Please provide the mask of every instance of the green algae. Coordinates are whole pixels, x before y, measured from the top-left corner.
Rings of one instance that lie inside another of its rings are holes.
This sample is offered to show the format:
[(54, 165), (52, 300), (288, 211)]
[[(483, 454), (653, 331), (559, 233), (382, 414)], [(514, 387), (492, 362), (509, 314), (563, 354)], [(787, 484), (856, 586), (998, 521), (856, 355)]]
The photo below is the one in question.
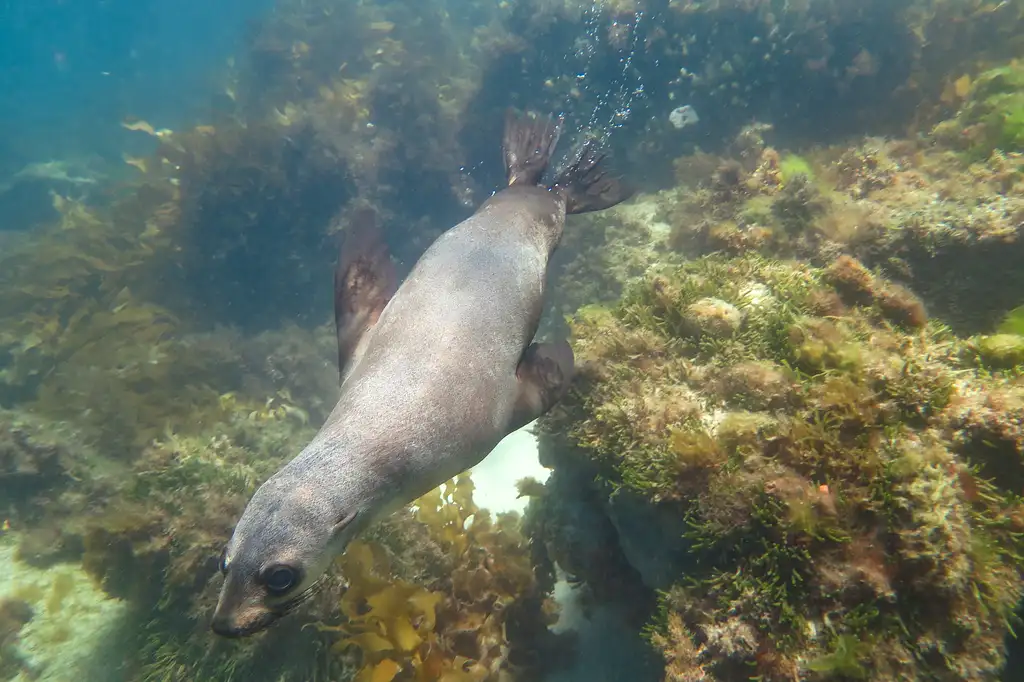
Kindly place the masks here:
[(739, 214), (740, 220), (745, 224), (752, 224), (771, 225), (773, 221), (772, 207), (773, 203), (772, 197), (760, 194), (746, 200), (740, 209)]
[(982, 72), (974, 81), (963, 105), (954, 119), (942, 123), (935, 129), (939, 137), (958, 142), (970, 159), (976, 160), (988, 157), (995, 149), (1007, 153), (1024, 151), (1024, 67), (1017, 61)]
[(989, 70), (978, 77), (970, 96), (977, 102), (979, 111), (973, 113), (988, 129), (988, 137), (997, 147), (1007, 152), (1024, 150), (1024, 68), (1017, 64), (1010, 65)]
[(850, 679), (860, 680), (869, 678), (869, 673), (861, 661), (868, 657), (870, 644), (861, 641), (851, 635), (842, 635), (836, 638), (833, 649), (830, 653), (812, 660), (807, 664), (808, 670), (829, 675), (834, 675)]
[(975, 339), (974, 347), (979, 361), (982, 365), (993, 370), (1009, 370), (1024, 364), (1024, 306), (1020, 306), (1008, 312), (997, 327), (997, 333), (989, 335), (981, 335)]
[(998, 328), (999, 334), (1010, 334), (1024, 337), (1024, 306), (1020, 306), (1008, 312), (1003, 319)]
[(976, 345), (981, 362), (987, 366), (996, 369), (1007, 369), (1024, 364), (1024, 336), (1013, 334), (1000, 333), (993, 335), (980, 337)]
[(814, 183), (816, 176), (811, 164), (804, 157), (794, 154), (787, 154), (780, 159), (778, 169), (783, 186), (795, 180), (798, 176), (803, 176), (805, 180)]

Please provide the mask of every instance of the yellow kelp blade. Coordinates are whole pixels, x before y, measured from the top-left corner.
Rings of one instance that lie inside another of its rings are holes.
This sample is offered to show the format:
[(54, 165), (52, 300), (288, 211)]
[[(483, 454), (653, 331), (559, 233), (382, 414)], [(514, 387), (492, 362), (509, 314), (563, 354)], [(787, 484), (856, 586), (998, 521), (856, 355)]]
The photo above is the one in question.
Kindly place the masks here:
[(409, 602), (414, 608), (417, 611), (423, 615), (423, 620), (420, 625), (420, 629), (427, 632), (432, 632), (436, 625), (436, 608), (443, 598), (443, 594), (439, 592), (431, 592), (424, 590), (413, 595), (409, 598)]
[(361, 649), (364, 654), (376, 654), (382, 652), (395, 650), (392, 643), (387, 639), (373, 632), (366, 632), (347, 638), (343, 639), (334, 644), (332, 648), (336, 652), (340, 653), (350, 646), (355, 646)]
[(413, 626), (408, 616), (402, 615), (396, 617), (387, 623), (387, 633), (389, 638), (394, 645), (396, 649), (404, 653), (409, 653), (418, 647), (423, 640), (416, 630)]
[(401, 669), (398, 663), (389, 659), (382, 661), (374, 666), (364, 666), (356, 676), (355, 682), (391, 682), (397, 675)]
[(370, 596), (366, 600), (369, 611), (363, 615), (366, 620), (377, 619), (381, 621), (387, 621), (399, 615), (407, 614), (409, 610), (409, 598), (422, 589), (414, 585), (398, 583), (390, 585)]

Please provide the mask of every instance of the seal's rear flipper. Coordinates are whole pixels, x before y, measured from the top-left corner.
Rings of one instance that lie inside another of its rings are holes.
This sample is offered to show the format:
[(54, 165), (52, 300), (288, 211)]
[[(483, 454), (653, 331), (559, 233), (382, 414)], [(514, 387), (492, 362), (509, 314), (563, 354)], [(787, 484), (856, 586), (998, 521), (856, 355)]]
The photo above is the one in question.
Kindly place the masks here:
[(537, 185), (547, 167), (561, 132), (561, 121), (548, 116), (542, 117), (527, 113), (519, 113), (512, 109), (507, 109), (503, 141), (503, 151), (509, 185), (522, 184)]
[(557, 343), (532, 343), (525, 351), (516, 371), (520, 389), (513, 415), (510, 431), (520, 428), (547, 412), (563, 397), (570, 387), (574, 373), (574, 359), (572, 349), (565, 340)]
[(343, 382), (347, 372), (362, 353), (362, 341), (366, 336), (365, 332), (374, 325), (396, 289), (397, 283), (395, 271), (383, 240), (375, 211), (363, 208), (354, 214), (344, 237), (334, 280), (334, 298), (339, 370)]
[(595, 148), (596, 144), (592, 141), (587, 141), (583, 146), (576, 161), (560, 172), (551, 188), (566, 198), (567, 213), (581, 213), (609, 208), (629, 198), (634, 192), (619, 179), (609, 176), (602, 162), (606, 155)]

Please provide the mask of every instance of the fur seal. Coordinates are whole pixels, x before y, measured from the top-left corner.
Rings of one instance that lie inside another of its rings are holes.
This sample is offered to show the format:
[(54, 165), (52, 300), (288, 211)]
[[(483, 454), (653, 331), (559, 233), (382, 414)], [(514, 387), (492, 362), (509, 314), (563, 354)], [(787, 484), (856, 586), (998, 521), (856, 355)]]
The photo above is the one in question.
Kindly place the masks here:
[(330, 416), (306, 448), (257, 489), (238, 522), (219, 564), (225, 578), (212, 622), (213, 632), (232, 638), (259, 632), (309, 597), (336, 556), (371, 522), (398, 509), (482, 460), (507, 434), (547, 412), (567, 392), (573, 373), (573, 354), (566, 340), (553, 344), (532, 342), (542, 313), (549, 259), (561, 239), (566, 215), (609, 208), (630, 196), (623, 184), (607, 175), (602, 165), (603, 155), (589, 142), (549, 187), (539, 185), (561, 132), (561, 120), (508, 111), (502, 145), (509, 186), (491, 196), (472, 216), (441, 235), (424, 253), (398, 289), (387, 251), (369, 230), (348, 230), (335, 275), (335, 307), (341, 379), (340, 397)]

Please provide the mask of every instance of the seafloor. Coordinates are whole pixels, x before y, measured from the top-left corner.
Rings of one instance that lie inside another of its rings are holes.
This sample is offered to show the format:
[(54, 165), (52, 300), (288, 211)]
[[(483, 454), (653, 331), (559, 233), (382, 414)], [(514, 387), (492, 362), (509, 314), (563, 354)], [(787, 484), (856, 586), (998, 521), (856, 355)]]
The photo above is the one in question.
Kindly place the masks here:
[[(51, 162), (4, 182), (50, 201), (25, 215), (7, 214), (0, 243), (0, 680), (477, 682), (1014, 681), (1024, 676), (1024, 655), (1015, 641), (1024, 576), (1024, 69), (1024, 3), (941, 0), (681, 1), (382, 3), (282, 0), (231, 63), (205, 120), (172, 127), (126, 116), (123, 133), (148, 139), (152, 149), (106, 179)], [(571, 217), (554, 263), (542, 336), (571, 335), (580, 371), (572, 392), (552, 413), (508, 438), (484, 463), (371, 530), (346, 552), (322, 590), (298, 613), (245, 642), (220, 640), (209, 632), (220, 551), (254, 488), (308, 441), (332, 406), (338, 388), (330, 297), (337, 238), (356, 220), (377, 220), (403, 272), (432, 240), (500, 184), (500, 112), (509, 105), (566, 113), (566, 147), (593, 133), (611, 148), (617, 169), (641, 190), (631, 201), (601, 213)], [(700, 111), (700, 122), (678, 130), (668, 114), (683, 103)]]

